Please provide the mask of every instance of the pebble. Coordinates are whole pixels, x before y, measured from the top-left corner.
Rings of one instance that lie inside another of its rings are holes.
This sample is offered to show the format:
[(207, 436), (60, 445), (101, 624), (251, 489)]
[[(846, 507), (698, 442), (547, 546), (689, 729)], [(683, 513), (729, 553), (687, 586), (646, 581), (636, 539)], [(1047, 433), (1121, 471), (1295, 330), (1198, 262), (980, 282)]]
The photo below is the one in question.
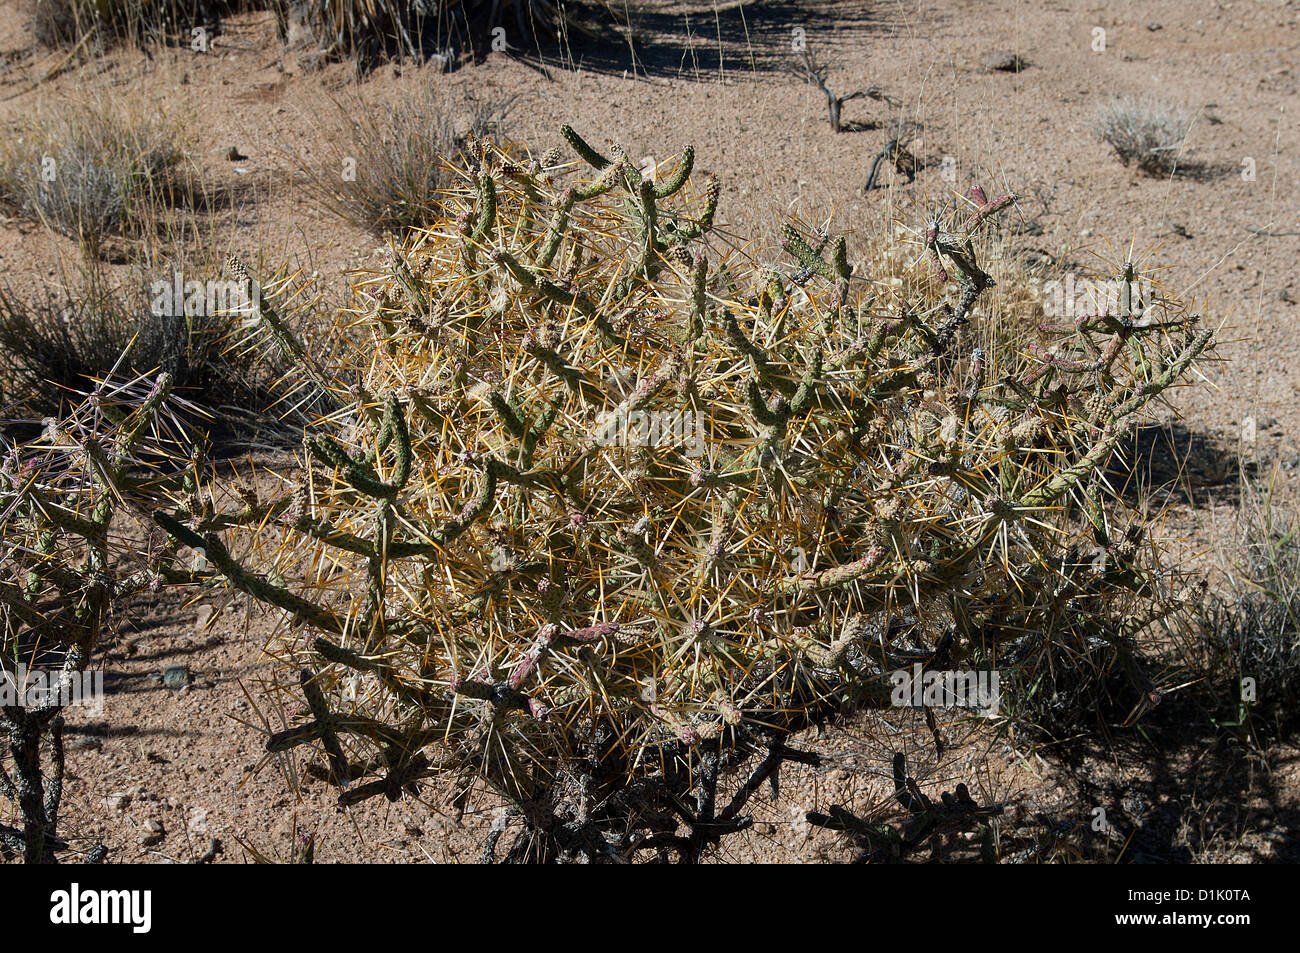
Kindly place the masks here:
[(163, 683), (167, 688), (178, 691), (189, 686), (191, 682), (191, 674), (186, 666), (169, 666), (163, 673)]

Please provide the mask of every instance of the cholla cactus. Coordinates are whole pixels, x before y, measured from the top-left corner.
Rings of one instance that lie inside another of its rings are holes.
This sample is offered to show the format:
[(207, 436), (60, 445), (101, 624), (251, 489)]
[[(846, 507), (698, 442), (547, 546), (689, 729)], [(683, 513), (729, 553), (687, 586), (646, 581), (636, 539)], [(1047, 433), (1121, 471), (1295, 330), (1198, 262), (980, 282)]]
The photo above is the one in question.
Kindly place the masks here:
[[(181, 510), (158, 518), (181, 543), (201, 549), (233, 586), (286, 611), (314, 634), (277, 648), (301, 681), (310, 717), (269, 739), (272, 752), (319, 744), (345, 805), (379, 793), (395, 799), (424, 777), (456, 777), (462, 808), (479, 779), (507, 797), (526, 828), (510, 856), (623, 859), (651, 847), (689, 857), (745, 822), (744, 800), (793, 753), (781, 739), (846, 703), (888, 704), (888, 672), (914, 663), (1042, 659), (1044, 651), (1079, 652), (1098, 636), (1125, 651), (1133, 634), (1163, 610), (1140, 552), (1144, 528), (1125, 533), (1101, 470), (1149, 403), (1180, 379), (1211, 339), (1174, 306), (1091, 315), (1044, 332), (1028, 351), (980, 328), (973, 306), (995, 279), (980, 260), (980, 230), (1015, 198), (973, 191), (966, 210), (930, 222), (917, 249), (960, 282), (951, 301), (937, 282), (916, 299), (890, 298), (856, 280), (844, 240), (784, 230), (789, 263), (762, 266), (729, 247), (713, 228), (722, 190), (714, 177), (696, 174), (692, 150), (653, 176), (612, 145), (604, 155), (566, 126), (563, 134), (590, 173), (551, 154), (529, 161), (477, 142), (451, 199), (461, 214), (395, 248), (386, 270), (359, 282), (365, 307), (342, 318), (371, 337), (332, 383), (350, 407), (309, 435), (296, 490), (227, 514)], [(763, 749), (767, 754), (725, 807), (717, 802), (720, 773)], [(696, 806), (678, 835), (686, 793)], [(284, 324), (268, 309), (267, 325), (282, 338)]]
[[(44, 435), (32, 442), (4, 448), (0, 469), (0, 675), (10, 688), (0, 712), (8, 731), (13, 776), (0, 765), (0, 793), (16, 805), (23, 820), (22, 830), (0, 824), (0, 847), (22, 854), (28, 863), (50, 862), (67, 844), (56, 835), (64, 766), (62, 709), (76, 693), (73, 685), (89, 663), (110, 610), (145, 588), (159, 588), (171, 570), (161, 564), (164, 538), (147, 519), (141, 522), (154, 535), (156, 546), (142, 548), (125, 537), (120, 512), (138, 510), (157, 475), (142, 464), (160, 461), (161, 439), (181, 436), (167, 410), (171, 379), (164, 374), (156, 380), (101, 385), (66, 419), (48, 421)], [(41, 743), (48, 736), (50, 742), (49, 771), (42, 769)], [(102, 847), (90, 852), (91, 859), (103, 859)], [(28, 680), (37, 672), (40, 683)]]

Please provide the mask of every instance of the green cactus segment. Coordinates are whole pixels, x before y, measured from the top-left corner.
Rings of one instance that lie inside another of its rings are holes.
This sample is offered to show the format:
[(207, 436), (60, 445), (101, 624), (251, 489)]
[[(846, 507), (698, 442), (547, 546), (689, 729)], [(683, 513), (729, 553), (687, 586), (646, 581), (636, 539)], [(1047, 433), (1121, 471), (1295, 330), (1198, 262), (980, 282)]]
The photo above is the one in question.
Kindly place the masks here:
[(280, 608), (322, 630), (338, 634), (344, 631), (344, 625), (333, 613), (247, 570), (233, 558), (218, 536), (211, 533), (201, 536), (167, 513), (156, 511), (153, 519), (175, 539), (184, 545), (201, 552), (228, 580), (233, 586), (260, 601)]
[(683, 151), (676, 169), (662, 184), (655, 187), (654, 192), (655, 198), (660, 200), (670, 197), (682, 189), (690, 178), (694, 165), (694, 148), (688, 145)]
[(560, 127), (561, 134), (579, 156), (584, 161), (599, 171), (604, 169), (610, 165), (610, 161), (597, 152), (570, 126), (566, 124)]
[(799, 234), (797, 229), (793, 225), (787, 224), (782, 227), (783, 241), (783, 247), (802, 265), (815, 274), (828, 280), (837, 277), (833, 269)]
[(496, 219), (496, 189), (491, 175), (485, 173), (479, 176), (479, 187), (477, 204), (477, 221), (469, 237), (471, 242), (478, 244), (490, 244), (494, 242)]
[[(567, 126), (562, 136), (589, 168), (566, 171), (548, 160), (535, 175), (507, 153), (477, 142), (472, 166), (448, 200), (456, 225), (414, 235), (393, 257), (421, 267), (366, 280), (374, 306), (338, 318), (371, 339), (339, 373), (356, 395), (356, 409), (324, 421), (307, 439), (296, 503), (229, 514), (184, 511), (157, 519), (179, 543), (201, 549), (229, 584), (309, 624), (318, 640), (285, 642), (293, 673), (325, 663), (309, 683), (326, 696), (308, 722), (275, 736), (276, 751), (299, 744), (322, 745), (349, 804), (375, 793), (395, 797), (428, 773), (455, 774), (465, 793), (480, 778), (519, 804), (529, 803), (601, 737), (603, 765), (626, 780), (660, 768), (666, 746), (699, 753), (748, 733), (798, 728), (853, 698), (877, 704), (905, 640), (933, 653), (941, 632), (950, 652), (1012, 658), (1029, 637), (1080, 646), (1113, 604), (1150, 619), (1151, 568), (1134, 557), (1098, 576), (1087, 555), (1097, 528), (1136, 521), (1099, 473), (1147, 404), (1182, 380), (1211, 339), (1176, 309), (1141, 322), (1105, 315), (1042, 329), (1037, 350), (1004, 340), (973, 308), (990, 286), (983, 235), (1012, 199), (984, 202), (963, 224), (937, 222), (921, 250), (958, 272), (956, 295), (928, 279), (895, 292), (865, 264), (857, 282), (846, 241), (788, 222), (780, 265), (763, 265), (712, 229), (722, 190), (687, 150), (657, 185), (613, 146), (607, 159)], [(330, 735), (346, 738), (352, 760), (341, 764)]]

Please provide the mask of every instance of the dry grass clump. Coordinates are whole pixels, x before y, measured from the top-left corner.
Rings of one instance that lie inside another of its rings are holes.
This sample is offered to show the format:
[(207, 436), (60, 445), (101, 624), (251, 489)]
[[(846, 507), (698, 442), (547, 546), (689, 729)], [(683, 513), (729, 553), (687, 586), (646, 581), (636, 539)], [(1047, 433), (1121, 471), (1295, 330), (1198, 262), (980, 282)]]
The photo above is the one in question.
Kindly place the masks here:
[[(128, 279), (115, 281), (93, 264), (65, 278), (61, 285), (23, 294), (10, 287), (0, 288), (0, 358), (5, 366), (0, 378), (9, 416), (34, 424), (46, 417), (61, 417), (100, 381), (112, 377), (166, 373), (173, 384), (177, 405), (197, 429), (206, 430), (221, 441), (273, 436), (285, 426), (276, 419), (284, 416), (300, 426), (305, 418), (274, 384), (285, 365), (273, 351), (245, 346), (247, 315), (238, 289), (226, 289), (223, 281), (209, 298), (208, 289), (220, 270), (175, 258), (138, 265)], [(189, 289), (188, 300), (173, 293), (178, 280)]]
[(40, 44), (51, 48), (104, 47), (121, 42), (192, 42), (194, 29), (203, 28), (211, 38), (219, 33), (224, 17), (245, 10), (274, 10), (281, 38), (293, 46), (307, 49), (303, 64), (310, 66), (333, 60), (351, 59), (362, 72), (391, 56), (415, 59), (440, 58), (445, 68), (453, 68), (462, 47), (486, 51), (496, 28), (504, 29), (511, 48), (517, 49), (539, 36), (564, 37), (576, 31), (595, 36), (604, 21), (625, 19), (625, 12), (604, 0), (285, 0), (22, 0), (29, 29)]
[(203, 27), (214, 33), (222, 15), (240, 7), (252, 5), (248, 0), (25, 0), (28, 27), (40, 44), (54, 48), (75, 47), (90, 39), (100, 46), (128, 40), (160, 40), (175, 38), (188, 42), (192, 28)]
[(144, 103), (125, 109), (64, 105), (56, 115), (36, 118), (27, 127), (8, 137), (0, 150), (0, 195), (18, 212), (80, 242), (90, 256), (98, 257), (110, 237), (148, 238), (156, 236), (168, 210), (178, 206), (192, 207), (205, 199), (198, 174), (189, 157), (187, 137), (182, 125), (156, 115)]
[(442, 58), (446, 68), (452, 66), (459, 47), (476, 47), (485, 52), (492, 37), (489, 31), (502, 28), (511, 47), (517, 49), (539, 36), (563, 36), (572, 30), (592, 34), (598, 29), (588, 13), (597, 12), (604, 18), (621, 19), (625, 11), (605, 0), (409, 0), (267, 0), (277, 10), (282, 35), (292, 42), (309, 42), (315, 47), (309, 55), (313, 62), (351, 58), (362, 71), (393, 55), (419, 60), (433, 55)]
[(499, 135), (514, 99), (478, 101), (465, 94), (450, 94), (430, 86), (390, 107), (360, 102), (337, 103), (337, 117), (346, 130), (342, 136), (322, 136), (327, 144), (325, 154), (312, 162), (295, 155), (307, 196), (320, 207), (377, 236), (402, 235), (411, 228), (430, 225), (440, 214), (440, 193), (450, 182), (449, 159), (456, 159), (467, 136)]
[(1290, 511), (1274, 498), (1273, 489), (1246, 484), (1233, 533), (1238, 543), (1223, 556), (1221, 567), (1228, 584), (1223, 592), (1210, 592), (1202, 608), (1200, 623), (1206, 648), (1203, 666), (1228, 713), (1224, 720), (1234, 727), (1275, 734), (1296, 723), (1300, 692), (1300, 514)]
[(1144, 172), (1156, 176), (1173, 174), (1179, 163), (1191, 124), (1191, 115), (1183, 108), (1146, 97), (1125, 97), (1100, 109), (1093, 125), (1093, 131), (1110, 145), (1125, 165), (1134, 164)]

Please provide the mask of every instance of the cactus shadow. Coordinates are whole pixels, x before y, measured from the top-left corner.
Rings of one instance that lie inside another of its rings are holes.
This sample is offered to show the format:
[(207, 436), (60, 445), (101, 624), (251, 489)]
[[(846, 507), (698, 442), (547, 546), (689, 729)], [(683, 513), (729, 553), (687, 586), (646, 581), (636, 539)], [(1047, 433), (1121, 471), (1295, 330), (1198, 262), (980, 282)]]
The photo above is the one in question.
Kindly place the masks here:
[(1297, 758), (1293, 751), (1267, 753), (1268, 768), (1262, 769), (1260, 752), (1249, 750), (1236, 736), (1214, 729), (1199, 697), (1175, 694), (1143, 718), (1141, 733), (1118, 734), (1058, 750), (1072, 802), (1083, 807), (1084, 817), (1102, 807), (1107, 823), (1122, 836), (1116, 843), (1127, 843), (1120, 860), (1129, 863), (1198, 863), (1230, 856), (1252, 862), (1295, 862), (1300, 859), (1300, 806), (1277, 784)]
[(1238, 174), (1241, 170), (1241, 166), (1230, 163), (1198, 160), (1181, 160), (1170, 175), (1175, 178), (1183, 178), (1199, 182), (1208, 182)]
[(1113, 455), (1104, 473), (1112, 485), (1120, 489), (1128, 502), (1137, 503), (1155, 493), (1177, 502), (1195, 505), (1211, 502), (1229, 502), (1238, 496), (1243, 476), (1249, 476), (1256, 465), (1206, 431), (1192, 428), (1180, 421), (1157, 424), (1145, 424), (1135, 428), (1130, 439)]

